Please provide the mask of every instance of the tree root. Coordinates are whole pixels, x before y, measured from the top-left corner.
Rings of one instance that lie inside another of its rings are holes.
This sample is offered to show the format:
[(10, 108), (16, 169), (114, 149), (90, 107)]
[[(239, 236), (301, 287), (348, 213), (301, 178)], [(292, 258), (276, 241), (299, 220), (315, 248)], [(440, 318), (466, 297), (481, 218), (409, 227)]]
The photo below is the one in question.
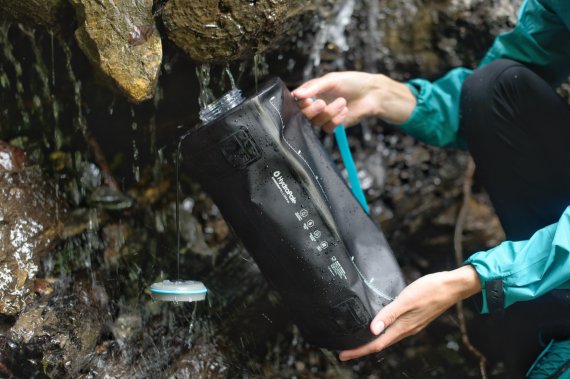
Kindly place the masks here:
[[(468, 212), (469, 202), (471, 198), (471, 190), (475, 168), (475, 164), (472, 158), (469, 157), (463, 185), (463, 197), (462, 204), (456, 222), (453, 239), (455, 256), (457, 266), (463, 265), (464, 258), (463, 255), (463, 231)], [(488, 379), (487, 368), (487, 359), (480, 351), (471, 344), (468, 334), (464, 311), (463, 302), (461, 301), (456, 304), (456, 308), (459, 327), (461, 334), (463, 343), (465, 347), (473, 356), (479, 360), (479, 366), (482, 379)]]

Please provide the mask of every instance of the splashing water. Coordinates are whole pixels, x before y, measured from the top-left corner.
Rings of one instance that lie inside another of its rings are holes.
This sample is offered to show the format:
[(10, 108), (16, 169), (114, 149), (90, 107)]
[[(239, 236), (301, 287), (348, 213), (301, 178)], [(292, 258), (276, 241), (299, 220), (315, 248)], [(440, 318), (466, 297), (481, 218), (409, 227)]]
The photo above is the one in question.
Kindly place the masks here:
[(310, 51), (308, 60), (306, 65), (303, 71), (303, 80), (306, 81), (313, 77), (315, 75), (314, 70), (319, 67), (321, 60), (321, 53), (324, 47), (326, 40), (326, 25), (323, 21), (319, 23), (318, 30), (315, 36), (313, 44)]
[[(341, 52), (345, 52), (349, 50), (349, 45), (346, 36), (346, 30), (351, 21), (352, 16), (355, 8), (355, 0), (346, 0), (341, 6), (336, 16), (327, 22), (321, 21), (318, 26), (309, 55), (308, 59), (303, 71), (303, 80), (308, 80), (315, 76), (319, 76), (323, 73), (320, 68), (321, 60), (321, 54), (325, 47), (327, 42), (333, 43)], [(336, 69), (345, 69), (344, 61), (340, 55), (335, 63)]]

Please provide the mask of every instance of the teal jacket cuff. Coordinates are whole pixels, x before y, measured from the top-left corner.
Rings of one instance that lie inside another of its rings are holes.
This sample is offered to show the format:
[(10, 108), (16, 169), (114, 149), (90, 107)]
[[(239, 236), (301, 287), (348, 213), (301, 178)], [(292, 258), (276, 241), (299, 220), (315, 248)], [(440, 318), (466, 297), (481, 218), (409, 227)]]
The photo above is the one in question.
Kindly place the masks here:
[(528, 241), (506, 241), (494, 248), (487, 251), (478, 252), (464, 262), (473, 265), (477, 272), (482, 284), (483, 313), (491, 312), (500, 308), (505, 308), (519, 301), (527, 301), (541, 296), (554, 289), (570, 289), (570, 208), (568, 206), (558, 222), (539, 230)]

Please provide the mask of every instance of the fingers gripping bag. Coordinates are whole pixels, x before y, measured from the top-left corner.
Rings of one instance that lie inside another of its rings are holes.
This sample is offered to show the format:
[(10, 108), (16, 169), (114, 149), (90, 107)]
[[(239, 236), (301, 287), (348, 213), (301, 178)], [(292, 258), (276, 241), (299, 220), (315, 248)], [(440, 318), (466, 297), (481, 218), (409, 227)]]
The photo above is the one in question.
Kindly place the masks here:
[(313, 344), (335, 350), (354, 348), (375, 338), (369, 331), (369, 324), (377, 312), (391, 301), (404, 287), (403, 277), (385, 237), (356, 200), (283, 82), (276, 78), (265, 83), (256, 94), (244, 100), (237, 90), (233, 90), (208, 109), (202, 126), (186, 135), (181, 142), (182, 168), (196, 178), (216, 204), (254, 259), (265, 277), (280, 294), (305, 338)]

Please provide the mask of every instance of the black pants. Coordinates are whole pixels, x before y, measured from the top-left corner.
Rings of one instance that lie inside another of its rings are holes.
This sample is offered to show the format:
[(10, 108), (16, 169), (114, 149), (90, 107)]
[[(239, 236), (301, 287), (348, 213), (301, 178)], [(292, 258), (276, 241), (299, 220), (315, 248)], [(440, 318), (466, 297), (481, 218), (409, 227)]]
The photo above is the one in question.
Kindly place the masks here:
[[(469, 150), (477, 166), (477, 178), (487, 190), (509, 240), (527, 240), (539, 229), (557, 221), (570, 202), (570, 107), (544, 80), (522, 64), (507, 60), (498, 60), (476, 71), (464, 82), (461, 98), (461, 115), (460, 132), (466, 138)], [(482, 345), (489, 345), (487, 352), (490, 359), (496, 358), (505, 361), (513, 377), (517, 377), (527, 369), (542, 348), (541, 341), (547, 342), (551, 338), (566, 338), (570, 336), (570, 297), (567, 291), (555, 291), (536, 300), (514, 304), (499, 314), (481, 317), (474, 327)]]

